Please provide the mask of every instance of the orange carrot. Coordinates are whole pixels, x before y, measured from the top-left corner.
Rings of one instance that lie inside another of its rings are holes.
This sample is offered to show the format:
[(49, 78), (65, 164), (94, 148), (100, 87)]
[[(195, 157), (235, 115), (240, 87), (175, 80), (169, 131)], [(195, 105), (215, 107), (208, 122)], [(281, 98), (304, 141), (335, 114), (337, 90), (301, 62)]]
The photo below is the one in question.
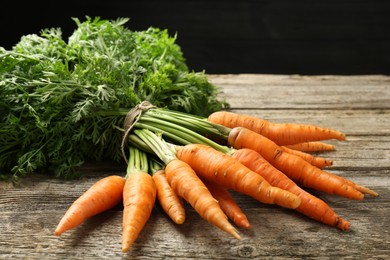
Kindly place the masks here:
[(67, 230), (77, 227), (87, 219), (112, 208), (118, 204), (122, 199), (122, 193), (125, 182), (125, 180), (122, 176), (112, 175), (99, 180), (95, 183), (77, 199), (72, 204), (68, 209), (60, 221), (54, 232), (57, 237)]
[(236, 127), (231, 130), (228, 139), (228, 144), (237, 149), (248, 148), (256, 151), (262, 155), (265, 159), (299, 185), (323, 191), (329, 194), (336, 194), (347, 198), (359, 200), (363, 199), (366, 188), (359, 185), (355, 185), (354, 183), (329, 172), (324, 171), (312, 165), (298, 156), (284, 152), (283, 149), (271, 140), (255, 132), (243, 127)]
[(165, 170), (168, 180), (173, 189), (182, 197), (191, 204), (194, 209), (207, 221), (240, 240), (241, 238), (237, 231), (228, 221), (228, 219), (220, 207), (218, 203), (204, 184), (199, 178), (193, 169), (186, 163), (180, 160), (176, 159), (168, 163)]
[(276, 204), (283, 207), (296, 209), (300, 203), (300, 198), (294, 194), (285, 190), (272, 186), (262, 177), (234, 159), (230, 156), (207, 145), (201, 144), (188, 144), (178, 149), (177, 153), (177, 157), (181, 160), (189, 164), (201, 178), (205, 179), (211, 182), (217, 183), (225, 187), (250, 196), (263, 203), (270, 204)]
[(231, 195), (227, 189), (215, 183), (207, 181), (203, 181), (213, 196), (218, 202), (221, 208), (230, 219), (238, 226), (247, 229), (249, 229), (251, 226), (246, 216)]
[(319, 167), (317, 168), (322, 168), (333, 165), (333, 161), (331, 160), (326, 159), (322, 157), (316, 156), (314, 156), (308, 153), (292, 149), (284, 146), (280, 146), (283, 151), (288, 153), (296, 155), (302, 158), (314, 166)]
[(147, 173), (148, 169), (146, 155), (137, 149), (130, 147), (130, 155), (126, 177), (125, 185), (123, 191), (123, 219), (122, 248), (122, 252), (127, 252), (138, 237), (150, 216), (156, 199), (156, 186), (151, 175)]
[(172, 149), (165, 141), (149, 130), (144, 129), (142, 130), (134, 130), (135, 134), (143, 140), (165, 164), (165, 173), (169, 184), (176, 193), (187, 201), (198, 213), (201, 217), (211, 224), (217, 227), (231, 235), (237, 239), (241, 239), (241, 238), (236, 229), (230, 223), (227, 217), (220, 207), (218, 203), (211, 194), (210, 192), (192, 168), (186, 163), (178, 159)]
[(252, 170), (256, 172), (266, 179), (270, 184), (289, 191), (297, 195), (301, 198), (301, 204), (296, 210), (313, 219), (320, 222), (337, 228), (343, 230), (348, 230), (350, 227), (350, 223), (338, 215), (322, 200), (305, 191), (282, 172), (274, 167), (257, 152), (251, 149), (243, 148), (235, 151), (231, 156)]
[(153, 208), (156, 196), (156, 186), (151, 176), (145, 172), (140, 172), (138, 173), (129, 175), (126, 181), (123, 193), (123, 202), (124, 206), (123, 213), (123, 224), (122, 251), (126, 253), (137, 238), (150, 216)]
[(157, 191), (157, 197), (160, 204), (162, 208), (171, 219), (177, 224), (183, 224), (185, 220), (186, 215), (183, 201), (182, 197), (177, 195), (169, 184), (166, 176), (165, 171), (162, 167), (158, 167), (156, 163), (152, 166), (154, 169), (152, 172), (152, 176), (156, 185)]
[(291, 145), (286, 145), (288, 148), (304, 152), (317, 152), (330, 151), (334, 151), (336, 146), (322, 142), (316, 141), (312, 141), (310, 142), (304, 142)]
[(260, 134), (270, 139), (279, 145), (287, 145), (310, 141), (316, 141), (330, 139), (345, 140), (347, 136), (343, 133), (329, 128), (323, 128), (318, 126), (302, 124), (290, 124), (274, 123), (252, 116), (246, 115), (225, 111), (217, 111), (208, 116), (208, 121), (231, 128), (237, 127), (239, 126), (244, 127)]

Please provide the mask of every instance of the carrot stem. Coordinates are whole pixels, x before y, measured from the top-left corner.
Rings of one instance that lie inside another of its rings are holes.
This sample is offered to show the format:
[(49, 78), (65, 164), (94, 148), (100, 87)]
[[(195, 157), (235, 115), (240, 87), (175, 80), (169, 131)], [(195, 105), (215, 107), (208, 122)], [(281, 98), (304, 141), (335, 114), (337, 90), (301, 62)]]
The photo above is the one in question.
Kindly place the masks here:
[(200, 133), (204, 135), (211, 135), (219, 138), (226, 139), (228, 135), (230, 130), (226, 127), (222, 125), (213, 123), (213, 122), (207, 120), (207, 118), (178, 111), (175, 111), (167, 109), (158, 108), (156, 109), (152, 109), (148, 111), (144, 114), (146, 116), (151, 115), (152, 117), (156, 117), (185, 127), (194, 131)]
[[(135, 124), (136, 127), (143, 128), (148, 128), (153, 131), (158, 130), (169, 137), (182, 144), (196, 143), (200, 143), (208, 145), (214, 148), (223, 152), (226, 152), (228, 148), (225, 146), (220, 145), (201, 134), (184, 126), (168, 121), (157, 118), (147, 117), (141, 116), (140, 120)], [(198, 130), (202, 129), (199, 125)], [(182, 123), (186, 121), (182, 120)]]
[(127, 167), (125, 178), (129, 178), (127, 177), (131, 174), (134, 174), (140, 172), (148, 172), (148, 161), (146, 153), (143, 152), (137, 148), (130, 146), (129, 149), (129, 161)]

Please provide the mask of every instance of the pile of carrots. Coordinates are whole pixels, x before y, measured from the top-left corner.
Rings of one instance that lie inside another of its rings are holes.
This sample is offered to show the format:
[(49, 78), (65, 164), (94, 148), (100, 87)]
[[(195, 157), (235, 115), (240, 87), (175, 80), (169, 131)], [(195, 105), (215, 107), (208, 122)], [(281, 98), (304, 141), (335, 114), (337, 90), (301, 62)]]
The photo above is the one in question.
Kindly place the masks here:
[(205, 118), (151, 106), (147, 104), (148, 109), (143, 110), (144, 101), (134, 111), (139, 114), (130, 117), (133, 122), (125, 122), (124, 143), (128, 148), (126, 158), (127, 165), (126, 176), (113, 175), (103, 178), (93, 185), (71, 205), (53, 233), (58, 236), (68, 230), (76, 227), (92, 216), (112, 208), (122, 202), (123, 208), (122, 252), (127, 252), (136, 240), (150, 216), (157, 201), (172, 220), (178, 224), (184, 223), (186, 218), (185, 203), (190, 204), (200, 216), (213, 225), (237, 239), (241, 237), (236, 227), (247, 229), (252, 228), (249, 220), (231, 195), (230, 190), (250, 196), (262, 203), (275, 205), (295, 210), (317, 221), (341, 230), (350, 230), (350, 223), (337, 214), (326, 202), (308, 192), (305, 187), (354, 200), (363, 200), (365, 195), (378, 196), (375, 191), (329, 172), (323, 169), (332, 165), (332, 161), (313, 155), (312, 152), (332, 151), (336, 147), (321, 141), (331, 139), (342, 141), (346, 140), (346, 135), (337, 130), (310, 125), (298, 124), (277, 124), (256, 117), (225, 111), (216, 112)]

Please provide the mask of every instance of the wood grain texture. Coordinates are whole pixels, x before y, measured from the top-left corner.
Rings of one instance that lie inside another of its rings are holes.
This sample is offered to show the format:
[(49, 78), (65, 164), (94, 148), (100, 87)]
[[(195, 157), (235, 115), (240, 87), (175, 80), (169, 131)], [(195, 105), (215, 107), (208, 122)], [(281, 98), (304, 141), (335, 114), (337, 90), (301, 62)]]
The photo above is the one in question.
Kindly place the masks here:
[(232, 193), (253, 226), (250, 230), (239, 230), (244, 239), (236, 240), (202, 220), (190, 206), (186, 205), (187, 219), (183, 225), (175, 225), (156, 204), (152, 216), (128, 254), (121, 253), (121, 235), (122, 209), (120, 205), (87, 221), (79, 227), (58, 237), (52, 235), (55, 227), (69, 205), (92, 184), (102, 177), (113, 173), (124, 174), (125, 166), (107, 163), (87, 164), (82, 168), (82, 176), (80, 180), (64, 181), (45, 175), (36, 174), (17, 183), (0, 182), (0, 259), (343, 259), (388, 259), (390, 255), (390, 83), (390, 77), (378, 75), (368, 76), (309, 76), (287, 75), (210, 75), (210, 79), (224, 90), (221, 96), (228, 98), (233, 111), (259, 116), (277, 122), (293, 122), (317, 124), (338, 129), (347, 133), (346, 142), (328, 141), (336, 146), (336, 151), (320, 154), (335, 161), (334, 165), (327, 170), (373, 189), (379, 193), (379, 197), (367, 197), (362, 201), (353, 201), (315, 191), (308, 190), (327, 202), (340, 215), (351, 222), (351, 230), (343, 232), (311, 220), (294, 211), (260, 203), (242, 194)]

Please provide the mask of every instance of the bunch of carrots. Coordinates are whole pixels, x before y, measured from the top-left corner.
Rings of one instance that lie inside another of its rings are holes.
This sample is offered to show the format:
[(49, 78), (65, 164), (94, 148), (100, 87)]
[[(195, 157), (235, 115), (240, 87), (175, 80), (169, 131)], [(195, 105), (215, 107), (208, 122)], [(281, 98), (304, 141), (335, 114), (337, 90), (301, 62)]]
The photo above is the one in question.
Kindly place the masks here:
[[(225, 111), (216, 112), (205, 118), (189, 114), (156, 107), (147, 102), (142, 102), (132, 110), (125, 123), (122, 149), (127, 165), (126, 176), (113, 175), (103, 178), (93, 185), (70, 206), (53, 233), (58, 235), (83, 223), (86, 219), (109, 209), (122, 202), (123, 214), (122, 251), (128, 252), (149, 218), (157, 200), (169, 217), (177, 224), (183, 224), (186, 217), (184, 201), (191, 205), (198, 214), (208, 222), (237, 239), (241, 237), (236, 227), (247, 229), (252, 228), (249, 220), (231, 195), (230, 190), (250, 196), (261, 203), (272, 204), (295, 210), (314, 220), (342, 230), (350, 230), (350, 223), (337, 214), (327, 203), (305, 190), (305, 187), (355, 200), (363, 200), (365, 195), (378, 196), (375, 191), (329, 172), (323, 169), (332, 165), (332, 161), (313, 155), (309, 152), (332, 151), (335, 147), (321, 141), (329, 139), (345, 140), (347, 135), (333, 129), (301, 124), (277, 124), (256, 117)], [(124, 147), (128, 147), (126, 155)]]

